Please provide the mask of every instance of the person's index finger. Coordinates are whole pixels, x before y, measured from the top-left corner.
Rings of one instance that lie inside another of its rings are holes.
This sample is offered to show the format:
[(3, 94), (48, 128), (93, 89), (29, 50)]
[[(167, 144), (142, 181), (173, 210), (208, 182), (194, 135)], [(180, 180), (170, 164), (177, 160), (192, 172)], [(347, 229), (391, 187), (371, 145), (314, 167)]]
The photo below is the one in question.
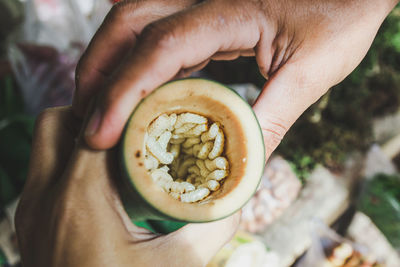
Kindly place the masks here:
[(136, 37), (143, 29), (148, 24), (165, 16), (172, 14), (193, 4), (194, 0), (186, 0), (170, 2), (152, 0), (150, 1), (123, 1), (113, 6), (113, 7), (94, 36), (85, 52), (82, 56), (76, 70), (76, 89), (73, 106), (75, 113), (82, 116), (84, 115), (89, 101), (103, 86), (111, 75), (134, 46), (136, 42)]
[(258, 28), (254, 24), (250, 17), (248, 23), (236, 19), (230, 20), (236, 10), (226, 10), (222, 15), (217, 11), (222, 9), (214, 6), (214, 2), (207, 2), (192, 8), (161, 20), (145, 28), (139, 37), (138, 42), (131, 55), (120, 68), (107, 88), (99, 104), (102, 117), (97, 129), (87, 129), (89, 134), (86, 139), (89, 144), (96, 148), (107, 148), (113, 146), (118, 141), (124, 125), (133, 109), (142, 98), (157, 87), (173, 78), (181, 69), (192, 67), (208, 59), (218, 51), (251, 49), (257, 44), (259, 36)]

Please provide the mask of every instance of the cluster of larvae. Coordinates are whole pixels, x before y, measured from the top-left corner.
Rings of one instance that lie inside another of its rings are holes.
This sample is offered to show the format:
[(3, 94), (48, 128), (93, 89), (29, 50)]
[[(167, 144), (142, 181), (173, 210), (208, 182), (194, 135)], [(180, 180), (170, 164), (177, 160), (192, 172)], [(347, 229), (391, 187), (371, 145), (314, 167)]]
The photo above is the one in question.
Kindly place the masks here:
[(147, 130), (147, 135), (145, 139), (145, 167), (151, 174), (153, 181), (174, 198), (183, 202), (197, 202), (207, 197), (211, 192), (219, 189), (221, 181), (228, 175), (229, 169), (229, 165), (227, 159), (222, 155), (224, 150), (224, 134), (218, 123), (214, 123), (209, 126), (209, 122), (207, 118), (197, 114), (189, 113), (174, 114), (174, 113), (169, 115), (165, 114), (161, 115), (150, 124)]

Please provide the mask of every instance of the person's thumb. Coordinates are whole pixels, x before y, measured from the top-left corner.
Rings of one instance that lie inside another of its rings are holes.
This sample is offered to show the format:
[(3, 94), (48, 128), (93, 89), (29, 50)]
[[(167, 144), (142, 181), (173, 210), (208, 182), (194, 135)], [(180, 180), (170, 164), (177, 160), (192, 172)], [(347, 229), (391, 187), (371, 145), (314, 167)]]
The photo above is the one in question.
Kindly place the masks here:
[(329, 87), (324, 86), (310, 82), (313, 79), (308, 79), (306, 73), (296, 64), (291, 63), (286, 65), (280, 69), (268, 80), (253, 107), (259, 121), (263, 133), (267, 159), (280, 143), (282, 139), (289, 129), (301, 114), (311, 105), (315, 102), (326, 92)]

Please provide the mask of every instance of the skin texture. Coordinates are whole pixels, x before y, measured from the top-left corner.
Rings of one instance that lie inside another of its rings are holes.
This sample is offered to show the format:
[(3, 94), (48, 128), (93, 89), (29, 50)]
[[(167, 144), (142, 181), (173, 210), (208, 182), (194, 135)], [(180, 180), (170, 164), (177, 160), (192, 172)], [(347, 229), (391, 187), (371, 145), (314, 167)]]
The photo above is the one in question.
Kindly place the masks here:
[(124, 210), (114, 186), (117, 172), (116, 157), (113, 150), (97, 151), (90, 149), (78, 135), (82, 122), (73, 113), (70, 107), (49, 109), (42, 113), (37, 120), (31, 157), (29, 174), (16, 215), (17, 236), (24, 266), (55, 266), (59, 267), (80, 266), (204, 266), (233, 235), (237, 228), (240, 216), (239, 214), (220, 221), (203, 224), (190, 224), (168, 235), (156, 235), (132, 224)]
[[(82, 59), (77, 70), (77, 89), (73, 107), (77, 114), (83, 114), (89, 98), (98, 96), (95, 110), (86, 133), (86, 140), (92, 148), (105, 149), (114, 146), (119, 139), (124, 125), (136, 104), (153, 89), (173, 78), (183, 76), (203, 66), (211, 59), (230, 60), (242, 55), (256, 57), (260, 70), (268, 79), (259, 98), (255, 104), (254, 109), (263, 128), (268, 156), (274, 150), (289, 128), (305, 109), (321, 97), (329, 88), (343, 80), (360, 62), (369, 48), (381, 23), (397, 2), (393, 0), (376, 1), (372, 0), (262, 0), (245, 1), (237, 0), (210, 0), (195, 4), (191, 1), (167, 1), (177, 9), (163, 7), (165, 1), (125, 1), (115, 6), (100, 28)], [(143, 12), (151, 15), (151, 10), (158, 15), (143, 16)]]
[[(164, 236), (155, 236), (131, 224), (122, 208), (114, 187), (115, 165), (112, 147), (118, 142), (125, 123), (138, 102), (158, 86), (174, 78), (184, 76), (204, 66), (210, 60), (230, 60), (240, 56), (255, 56), (261, 72), (268, 79), (260, 96), (253, 107), (263, 129), (267, 158), (280, 142), (286, 132), (303, 111), (322, 96), (329, 88), (343, 80), (360, 62), (369, 48), (381, 23), (397, 2), (393, 0), (328, 0), (248, 0), (171, 1), (150, 0), (146, 1), (125, 1), (113, 7), (82, 57), (76, 72), (76, 92), (72, 109), (67, 108), (48, 110), (37, 119), (29, 175), (16, 216), (16, 228), (24, 266), (203, 266), (232, 235), (238, 223), (237, 216), (209, 224), (189, 225), (174, 233)], [(78, 118), (89, 112), (88, 123), (83, 126)], [(84, 140), (77, 135), (81, 128), (85, 129)], [(96, 99), (92, 110), (87, 108), (92, 99)]]

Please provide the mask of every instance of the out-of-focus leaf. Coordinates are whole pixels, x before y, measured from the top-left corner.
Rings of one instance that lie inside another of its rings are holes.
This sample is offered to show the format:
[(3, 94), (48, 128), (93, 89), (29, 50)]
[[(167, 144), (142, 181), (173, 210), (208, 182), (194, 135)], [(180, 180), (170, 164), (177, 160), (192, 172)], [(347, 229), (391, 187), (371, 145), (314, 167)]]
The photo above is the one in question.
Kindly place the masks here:
[(8, 202), (14, 199), (17, 195), (17, 193), (14, 185), (12, 184), (11, 179), (0, 165), (0, 207), (1, 207), (5, 206)]

